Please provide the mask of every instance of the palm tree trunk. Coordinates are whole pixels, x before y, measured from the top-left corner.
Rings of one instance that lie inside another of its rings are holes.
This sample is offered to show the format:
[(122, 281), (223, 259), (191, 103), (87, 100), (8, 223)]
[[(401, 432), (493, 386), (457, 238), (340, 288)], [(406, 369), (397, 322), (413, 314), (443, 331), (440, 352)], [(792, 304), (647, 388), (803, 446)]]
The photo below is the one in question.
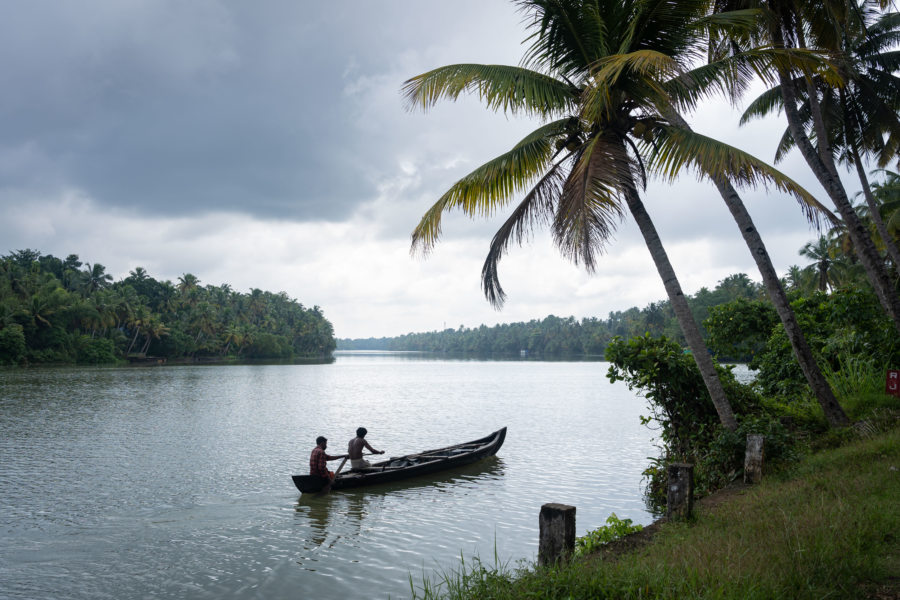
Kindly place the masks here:
[(900, 274), (900, 251), (894, 242), (892, 237), (888, 231), (879, 211), (857, 149), (852, 147), (853, 161), (862, 186), (863, 193), (872, 219), (899, 276)]
[(839, 178), (834, 175), (835, 169), (824, 162), (805, 133), (798, 113), (793, 83), (785, 71), (779, 71), (779, 75), (784, 107), (791, 135), (811, 169), (835, 205), (845, 224), (856, 251), (877, 296), (885, 311), (892, 320), (896, 329), (900, 332), (900, 301), (885, 271), (871, 238), (853, 208)]
[(126, 350), (126, 355), (130, 353), (138, 337), (139, 331), (140, 333), (140, 327), (136, 328), (135, 334), (130, 345), (129, 346), (127, 352)]
[(746, 207), (730, 183), (716, 178), (715, 183), (739, 228), (760, 272), (765, 289), (779, 316), (789, 339), (795, 356), (808, 383), (812, 389), (831, 427), (843, 427), (849, 425), (849, 419), (838, 402), (831, 388), (818, 366), (792, 309), (760, 235), (754, 225)]
[[(825, 121), (822, 115), (821, 105), (814, 82), (811, 78), (805, 76), (804, 81), (813, 123), (816, 133), (817, 144), (819, 157), (830, 170), (832, 177), (838, 178), (836, 166), (831, 158), (832, 153), (829, 135), (825, 127)], [(807, 47), (804, 33), (802, 27), (796, 27), (797, 40), (800, 48), (806, 49)]]
[[(818, 366), (788, 300), (783, 287), (762, 239), (738, 193), (727, 180), (714, 174), (709, 174), (732, 215), (759, 269), (765, 289), (779, 316), (789, 339), (795, 356), (831, 427), (842, 427), (848, 425), (849, 421), (828, 383)], [(678, 113), (667, 115), (671, 122), (690, 131), (689, 125)]]
[(670, 262), (653, 223), (637, 193), (636, 188), (632, 187), (625, 192), (626, 203), (640, 230), (662, 280), (674, 312), (718, 414), (722, 425), (731, 430), (736, 429), (737, 425), (730, 403), (727, 398), (711, 357)]

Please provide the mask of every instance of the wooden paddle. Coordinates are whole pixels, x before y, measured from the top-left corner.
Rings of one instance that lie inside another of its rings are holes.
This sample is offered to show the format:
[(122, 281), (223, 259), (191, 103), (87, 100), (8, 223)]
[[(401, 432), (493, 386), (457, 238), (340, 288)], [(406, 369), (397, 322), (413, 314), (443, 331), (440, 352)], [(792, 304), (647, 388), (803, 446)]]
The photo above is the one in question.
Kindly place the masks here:
[[(332, 483), (337, 477), (340, 473), (349, 458), (349, 454), (345, 454), (342, 461), (337, 469), (334, 474), (334, 479), (329, 478), (329, 480), (318, 494), (318, 495), (322, 495), (330, 493)], [(367, 453), (362, 456), (370, 456), (375, 455), (372, 453)]]

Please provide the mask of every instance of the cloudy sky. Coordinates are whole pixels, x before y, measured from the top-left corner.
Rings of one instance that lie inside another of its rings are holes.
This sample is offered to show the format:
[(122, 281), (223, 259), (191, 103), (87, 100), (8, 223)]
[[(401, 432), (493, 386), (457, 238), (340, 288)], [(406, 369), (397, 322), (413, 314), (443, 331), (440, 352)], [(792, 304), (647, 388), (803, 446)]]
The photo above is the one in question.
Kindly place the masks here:
[[(509, 298), (501, 313), (491, 308), (480, 292), (480, 268), (497, 223), (453, 215), (445, 221), (443, 239), (427, 259), (409, 255), (409, 234), (425, 210), (459, 177), (516, 143), (535, 124), (488, 112), (474, 98), (442, 105), (427, 113), (406, 111), (399, 91), (405, 79), (438, 66), (461, 62), (518, 64), (526, 35), (522, 16), (511, 3), (499, 0), (458, 0), (451, 2), (339, 0), (335, 2), (206, 0), (96, 0), (73, 2), (0, 0), (0, 254), (26, 248), (103, 264), (118, 281), (139, 265), (159, 280), (193, 273), (205, 284), (228, 283), (243, 293), (253, 288), (286, 292), (307, 306), (320, 305), (341, 337), (367, 337), (558, 316), (597, 317), (666, 297), (647, 251), (632, 221), (625, 220), (594, 275), (566, 263), (543, 233), (502, 260), (500, 276)], [(687, 178), (673, 186), (653, 183), (644, 198), (687, 294), (739, 271), (755, 277), (751, 257), (712, 186)], [(780, 272), (803, 261), (797, 250), (814, 236), (791, 199), (759, 190), (742, 194)], [(782, 126), (777, 119), (738, 129), (736, 111), (724, 103), (709, 103), (691, 117), (695, 127), (771, 161)], [(824, 196), (797, 155), (778, 166), (820, 197)]]

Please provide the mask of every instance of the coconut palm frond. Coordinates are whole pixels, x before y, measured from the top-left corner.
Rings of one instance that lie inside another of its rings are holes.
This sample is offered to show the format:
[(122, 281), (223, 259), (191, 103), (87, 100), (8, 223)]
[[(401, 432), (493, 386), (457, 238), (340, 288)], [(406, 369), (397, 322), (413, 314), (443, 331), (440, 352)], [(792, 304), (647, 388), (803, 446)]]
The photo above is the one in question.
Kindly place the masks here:
[(716, 39), (725, 35), (737, 38), (741, 36), (749, 36), (757, 32), (759, 28), (759, 20), (763, 13), (759, 8), (749, 8), (711, 14), (697, 19), (689, 24), (690, 28), (701, 31)]
[(459, 209), (471, 216), (488, 216), (505, 203), (515, 194), (527, 189), (533, 180), (545, 171), (554, 154), (554, 139), (565, 139), (571, 119), (561, 119), (544, 125), (527, 136), (509, 151), (485, 163), (455, 183), (424, 215), (412, 233), (412, 250), (430, 251), (439, 239), (441, 232), (441, 220), (443, 213), (452, 209)]
[(535, 33), (530, 39), (534, 40), (522, 60), (522, 64), (545, 72), (564, 75), (581, 74), (584, 66), (598, 56), (609, 54), (611, 41), (609, 37), (610, 29), (628, 21), (628, 14), (622, 6), (612, 5), (601, 6), (588, 2), (579, 5), (551, 0), (518, 0), (518, 4), (523, 12), (530, 16)]
[(621, 53), (637, 49), (640, 46), (673, 49), (686, 58), (691, 55), (695, 58), (700, 58), (704, 54), (702, 29), (691, 26), (699, 19), (709, 15), (709, 3), (705, 0), (646, 0), (627, 4), (632, 11), (618, 50)]
[(796, 145), (793, 137), (788, 126), (786, 127), (780, 139), (776, 150), (774, 159), (776, 163), (780, 163)]
[[(781, 70), (794, 74), (799, 77), (812, 78), (817, 77), (833, 87), (840, 87), (844, 84), (844, 80), (836, 63), (838, 57), (832, 53), (819, 50), (813, 50), (798, 48), (777, 48), (769, 46), (764, 48), (764, 54), (771, 58), (770, 68), (765, 75), (765, 80), (771, 83), (777, 80), (774, 74)], [(760, 72), (761, 77), (765, 74)]]
[(661, 52), (647, 49), (627, 53), (608, 56), (594, 62), (590, 66), (594, 80), (609, 87), (615, 87), (624, 73), (633, 74), (656, 80), (665, 80), (680, 75), (683, 71), (682, 67), (674, 58)]
[(523, 113), (551, 117), (571, 110), (577, 98), (570, 85), (554, 78), (522, 67), (500, 65), (456, 64), (435, 69), (407, 80), (401, 90), (409, 109), (421, 108), (427, 110), (443, 99), (456, 100), (462, 93), (474, 93), (492, 109), (511, 114)]
[(668, 95), (681, 111), (689, 110), (697, 106), (701, 101), (716, 95), (723, 96), (733, 104), (737, 103), (757, 75), (748, 61), (738, 60), (733, 57), (728, 57), (723, 59), (701, 65), (683, 73), (671, 80), (666, 82), (665, 86)]
[(767, 90), (750, 103), (741, 116), (739, 122), (741, 126), (745, 125), (755, 118), (762, 118), (781, 111), (783, 107), (783, 100), (780, 85)]
[(576, 264), (581, 263), (590, 273), (596, 268), (596, 255), (602, 253), (624, 215), (622, 205), (618, 200), (619, 191), (627, 187), (633, 187), (633, 166), (623, 145), (617, 142), (617, 136), (597, 135), (588, 142), (579, 154), (562, 190), (552, 226), (554, 240), (561, 253)]
[(867, 34), (862, 42), (856, 49), (857, 53), (862, 56), (872, 56), (885, 53), (891, 49), (896, 47), (900, 39), (900, 13), (892, 12), (884, 15), (874, 23), (868, 26), (866, 30)]
[(491, 305), (498, 309), (502, 308), (506, 297), (499, 280), (498, 264), (501, 258), (506, 253), (511, 242), (521, 245), (536, 226), (546, 222), (552, 212), (556, 199), (561, 194), (566, 175), (563, 161), (553, 165), (524, 198), (492, 238), (489, 250), (482, 269), (482, 287), (485, 295)]
[(652, 170), (664, 177), (673, 180), (688, 166), (702, 176), (708, 176), (714, 179), (724, 177), (737, 184), (750, 187), (771, 186), (778, 190), (791, 195), (798, 201), (805, 216), (810, 223), (818, 225), (822, 216), (828, 217), (831, 213), (800, 185), (770, 165), (737, 148), (690, 130), (669, 125), (659, 125), (654, 129), (656, 150), (651, 159)]
[(614, 108), (618, 102), (611, 94), (612, 89), (617, 91), (616, 99), (625, 89), (628, 96), (636, 101), (665, 104), (668, 93), (662, 82), (678, 76), (682, 71), (680, 65), (670, 57), (662, 53), (649, 50), (641, 50), (635, 52), (610, 56), (594, 62), (591, 66), (593, 76), (582, 93), (582, 105), (581, 114), (587, 121), (601, 121), (610, 119)]

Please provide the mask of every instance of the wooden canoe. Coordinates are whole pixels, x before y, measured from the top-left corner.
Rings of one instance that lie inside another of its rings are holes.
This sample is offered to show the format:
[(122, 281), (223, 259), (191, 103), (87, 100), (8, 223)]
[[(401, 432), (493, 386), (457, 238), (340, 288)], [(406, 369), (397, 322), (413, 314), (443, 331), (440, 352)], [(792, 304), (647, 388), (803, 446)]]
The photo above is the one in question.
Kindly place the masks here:
[[(494, 433), (474, 441), (389, 459), (371, 464), (369, 468), (339, 473), (330, 489), (343, 489), (397, 481), (416, 476), (428, 474), (472, 463), (496, 454), (505, 440), (506, 426)], [(297, 488), (303, 493), (312, 493), (321, 491), (326, 482), (326, 478), (310, 475), (293, 475), (292, 478)]]

